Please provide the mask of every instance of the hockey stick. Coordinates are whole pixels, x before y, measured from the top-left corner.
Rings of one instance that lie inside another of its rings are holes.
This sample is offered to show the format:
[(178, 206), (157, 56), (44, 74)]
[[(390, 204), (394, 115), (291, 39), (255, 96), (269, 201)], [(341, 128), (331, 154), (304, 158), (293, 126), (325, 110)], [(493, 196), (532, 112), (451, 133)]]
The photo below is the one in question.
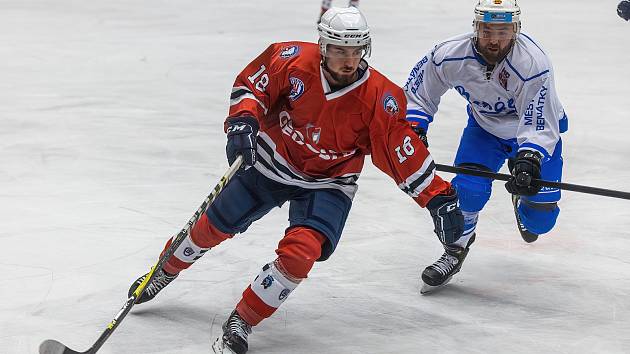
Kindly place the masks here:
[(204, 201), (191, 218), (157, 262), (151, 269), (149, 274), (128, 299), (124, 305), (93, 345), (87, 351), (79, 352), (72, 350), (58, 341), (50, 339), (41, 343), (39, 350), (39, 354), (91, 354), (96, 353), (130, 311), (134, 305), (136, 300), (141, 296), (145, 289), (146, 285), (154, 279), (156, 269), (161, 269), (164, 263), (170, 258), (177, 248), (189, 234), (191, 230), (206, 211), (209, 206), (219, 194), (241, 166), (243, 161), (243, 157), (239, 156), (237, 158)]
[[(630, 193), (621, 191), (600, 188), (580, 185), (536, 179), (532, 179), (532, 183), (542, 187), (557, 188), (563, 190), (578, 192), (609, 197), (630, 200)], [(443, 172), (469, 175), (494, 179), (499, 180), (508, 181), (512, 176), (508, 174), (496, 173), (485, 171), (439, 164), (436, 164), (436, 170)]]

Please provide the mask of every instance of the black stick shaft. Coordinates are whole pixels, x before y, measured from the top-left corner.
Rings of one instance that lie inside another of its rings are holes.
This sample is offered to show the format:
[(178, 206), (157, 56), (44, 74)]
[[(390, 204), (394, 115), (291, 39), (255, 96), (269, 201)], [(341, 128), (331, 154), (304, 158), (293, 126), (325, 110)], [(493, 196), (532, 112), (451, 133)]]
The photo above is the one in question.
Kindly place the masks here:
[[(550, 181), (538, 179), (534, 179), (532, 183), (543, 187), (556, 188), (563, 190), (590, 194), (616, 198), (630, 200), (630, 193), (621, 191), (600, 188), (580, 185), (560, 182)], [(497, 173), (466, 168), (450, 166), (448, 165), (436, 164), (436, 171), (459, 174), (464, 174), (489, 178), (496, 180), (508, 181), (512, 176), (508, 174)]]

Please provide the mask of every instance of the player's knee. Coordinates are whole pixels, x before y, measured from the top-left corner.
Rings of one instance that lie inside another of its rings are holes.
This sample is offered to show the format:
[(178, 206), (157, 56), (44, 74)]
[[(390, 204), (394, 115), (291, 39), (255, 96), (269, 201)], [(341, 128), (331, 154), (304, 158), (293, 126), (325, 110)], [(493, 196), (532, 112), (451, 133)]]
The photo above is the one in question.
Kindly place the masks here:
[(209, 220), (206, 214), (203, 214), (199, 220), (191, 230), (191, 239), (193, 243), (199, 247), (204, 248), (210, 248), (215, 246), (229, 238), (233, 238), (233, 234), (224, 233), (216, 228)]
[(554, 227), (560, 210), (557, 203), (536, 203), (527, 201), (523, 201), (518, 207), (518, 211), (522, 222), (527, 229), (532, 232), (539, 235), (547, 233)]
[(482, 210), (489, 199), (491, 194), (491, 179), (465, 175), (458, 175), (452, 180), (452, 184), (457, 191), (458, 196), (460, 203), (460, 207), (462, 211), (471, 212), (477, 212)]
[(326, 237), (314, 229), (305, 227), (294, 227), (287, 231), (286, 235), (280, 242), (276, 252), (278, 255), (278, 261), (281, 267), (291, 276), (298, 279), (304, 279), (312, 268), (316, 260), (320, 258), (322, 250), (322, 244), (326, 241)]

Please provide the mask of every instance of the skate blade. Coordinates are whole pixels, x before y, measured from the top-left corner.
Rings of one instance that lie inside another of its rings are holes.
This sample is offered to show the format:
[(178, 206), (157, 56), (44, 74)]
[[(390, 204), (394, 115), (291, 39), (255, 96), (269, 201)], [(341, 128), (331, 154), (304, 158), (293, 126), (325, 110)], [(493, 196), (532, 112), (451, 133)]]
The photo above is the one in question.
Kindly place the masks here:
[(232, 349), (224, 345), (223, 341), (221, 336), (220, 336), (213, 342), (212, 347), (214, 353), (217, 354), (236, 354), (235, 352), (231, 350)]
[(423, 285), (420, 291), (421, 294), (423, 295), (427, 294), (432, 293), (442, 288), (447, 285), (450, 281), (452, 277), (449, 277), (446, 281), (439, 285), (435, 286), (430, 285), (423, 282)]
[(521, 235), (524, 241), (528, 243), (532, 243), (536, 241), (538, 239), (538, 235), (525, 231), (526, 232), (521, 231)]

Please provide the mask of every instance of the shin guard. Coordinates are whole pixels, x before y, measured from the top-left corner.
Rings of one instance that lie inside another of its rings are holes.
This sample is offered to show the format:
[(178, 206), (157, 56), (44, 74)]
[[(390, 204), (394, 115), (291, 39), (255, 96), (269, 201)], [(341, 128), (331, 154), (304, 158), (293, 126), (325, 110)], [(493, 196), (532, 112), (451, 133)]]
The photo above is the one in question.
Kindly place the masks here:
[(270, 317), (307, 275), (312, 268), (315, 261), (320, 257), (322, 244), (326, 241), (325, 237), (315, 230), (304, 227), (296, 227), (289, 230), (279, 245), (276, 251), (278, 257), (275, 261), (264, 266), (262, 270), (246, 290), (236, 308), (239, 314), (247, 323), (254, 326), (264, 319)]
[[(191, 266), (195, 261), (203, 256), (210, 248), (215, 246), (227, 239), (232, 237), (233, 235), (222, 233), (210, 224), (205, 213), (195, 225), (187, 237), (178, 247), (173, 254), (164, 265), (163, 270), (170, 274), (177, 274), (181, 271)], [(170, 239), (165, 246), (163, 253), (171, 244), (173, 239)]]

